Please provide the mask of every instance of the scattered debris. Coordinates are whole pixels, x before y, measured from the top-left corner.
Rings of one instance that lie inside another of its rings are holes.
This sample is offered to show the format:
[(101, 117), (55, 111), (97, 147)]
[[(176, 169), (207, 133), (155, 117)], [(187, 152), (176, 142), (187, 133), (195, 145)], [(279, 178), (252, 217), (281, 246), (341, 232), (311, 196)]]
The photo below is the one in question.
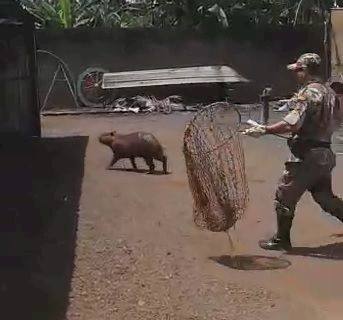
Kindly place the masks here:
[(136, 113), (143, 112), (160, 112), (168, 114), (176, 110), (186, 110), (185, 106), (182, 102), (182, 97), (174, 95), (160, 100), (155, 97), (151, 96), (137, 96), (130, 98), (119, 98), (115, 100), (110, 104), (112, 105), (105, 106), (119, 112), (132, 112)]
[(182, 96), (174, 95), (160, 100), (152, 96), (140, 96), (119, 98), (101, 108), (86, 108), (86, 107), (70, 110), (51, 110), (43, 111), (42, 114), (46, 116), (53, 115), (62, 115), (95, 114), (127, 113), (150, 113), (157, 112), (166, 114), (170, 114), (174, 111), (197, 111), (203, 107), (203, 104), (187, 105), (183, 103)]

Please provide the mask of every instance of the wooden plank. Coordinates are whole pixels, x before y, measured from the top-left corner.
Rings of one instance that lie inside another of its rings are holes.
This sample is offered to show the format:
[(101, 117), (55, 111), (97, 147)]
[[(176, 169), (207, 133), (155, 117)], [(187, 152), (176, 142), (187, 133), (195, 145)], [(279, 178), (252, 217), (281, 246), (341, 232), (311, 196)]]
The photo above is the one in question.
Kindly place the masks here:
[(152, 86), (167, 85), (200, 83), (241, 82), (247, 82), (249, 81), (241, 76), (228, 66), (206, 66), (204, 67), (193, 67), (169, 69), (165, 69), (145, 70), (125, 72), (110, 73), (106, 73), (103, 75), (102, 88), (105, 89), (131, 87)]

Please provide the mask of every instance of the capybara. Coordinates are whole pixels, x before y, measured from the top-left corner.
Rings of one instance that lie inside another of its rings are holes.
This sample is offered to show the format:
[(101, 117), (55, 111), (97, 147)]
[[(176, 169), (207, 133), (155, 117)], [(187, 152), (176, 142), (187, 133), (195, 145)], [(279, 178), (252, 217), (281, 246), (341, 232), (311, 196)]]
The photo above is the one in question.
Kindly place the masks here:
[(155, 159), (163, 163), (163, 173), (167, 175), (167, 158), (164, 149), (155, 136), (150, 133), (142, 132), (136, 132), (128, 134), (119, 134), (115, 131), (100, 134), (99, 142), (111, 148), (113, 152), (113, 158), (109, 166), (110, 169), (119, 159), (128, 158), (130, 159), (134, 169), (137, 170), (137, 166), (134, 158), (143, 158), (149, 167), (149, 173), (154, 173), (155, 169), (154, 160)]

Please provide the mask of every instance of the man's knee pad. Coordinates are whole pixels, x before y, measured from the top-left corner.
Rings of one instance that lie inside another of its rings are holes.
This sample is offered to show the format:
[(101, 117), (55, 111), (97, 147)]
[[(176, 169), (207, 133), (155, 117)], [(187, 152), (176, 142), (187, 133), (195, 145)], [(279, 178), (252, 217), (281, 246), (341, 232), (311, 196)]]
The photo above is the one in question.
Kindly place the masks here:
[(276, 213), (281, 215), (283, 216), (294, 217), (294, 209), (292, 209), (284, 205), (278, 201), (275, 201), (275, 207)]

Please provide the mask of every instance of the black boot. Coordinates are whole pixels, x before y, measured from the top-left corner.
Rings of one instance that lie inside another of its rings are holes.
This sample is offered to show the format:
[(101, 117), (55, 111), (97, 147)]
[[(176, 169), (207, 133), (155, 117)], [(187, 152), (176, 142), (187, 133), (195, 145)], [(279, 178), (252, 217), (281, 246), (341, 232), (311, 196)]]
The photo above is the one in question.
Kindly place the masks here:
[(259, 241), (259, 245), (262, 249), (269, 250), (276, 250), (280, 251), (283, 250), (288, 251), (292, 249), (292, 247), (290, 239), (290, 231), (292, 224), (293, 219), (293, 215), (286, 215), (278, 213), (277, 214), (277, 232), (271, 239)]

